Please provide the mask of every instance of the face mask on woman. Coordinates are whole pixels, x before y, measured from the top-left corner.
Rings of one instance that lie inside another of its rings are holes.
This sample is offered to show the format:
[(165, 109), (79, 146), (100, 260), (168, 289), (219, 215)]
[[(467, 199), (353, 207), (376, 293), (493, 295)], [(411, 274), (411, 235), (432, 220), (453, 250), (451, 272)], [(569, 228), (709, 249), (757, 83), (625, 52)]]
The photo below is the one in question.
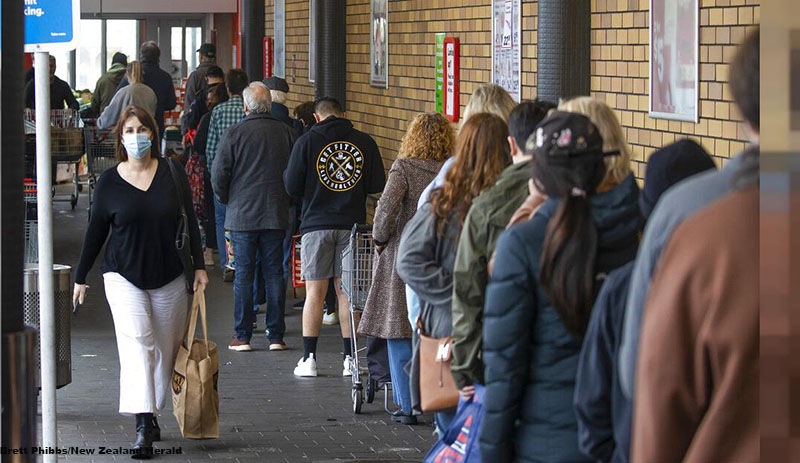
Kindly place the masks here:
[(129, 134), (123, 134), (122, 141), (125, 149), (128, 155), (136, 159), (141, 159), (150, 152), (151, 142), (149, 134), (143, 133), (139, 133), (135, 134), (131, 133)]

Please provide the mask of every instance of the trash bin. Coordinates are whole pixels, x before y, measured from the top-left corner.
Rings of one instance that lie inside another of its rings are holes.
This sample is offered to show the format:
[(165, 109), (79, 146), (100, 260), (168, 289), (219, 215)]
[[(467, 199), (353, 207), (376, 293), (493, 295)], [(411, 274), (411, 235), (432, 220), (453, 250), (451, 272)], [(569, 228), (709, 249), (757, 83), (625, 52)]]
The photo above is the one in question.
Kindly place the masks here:
[[(56, 366), (57, 372), (56, 383), (57, 389), (71, 383), (71, 267), (65, 265), (53, 264), (55, 299), (54, 297), (56, 330), (55, 336), (56, 352)], [(26, 264), (24, 269), (23, 282), (23, 292), (24, 324), (39, 330), (40, 323), (39, 270), (37, 264)], [(37, 342), (35, 356), (37, 372), (41, 370), (40, 346)], [(41, 378), (37, 373), (36, 386), (41, 388)]]

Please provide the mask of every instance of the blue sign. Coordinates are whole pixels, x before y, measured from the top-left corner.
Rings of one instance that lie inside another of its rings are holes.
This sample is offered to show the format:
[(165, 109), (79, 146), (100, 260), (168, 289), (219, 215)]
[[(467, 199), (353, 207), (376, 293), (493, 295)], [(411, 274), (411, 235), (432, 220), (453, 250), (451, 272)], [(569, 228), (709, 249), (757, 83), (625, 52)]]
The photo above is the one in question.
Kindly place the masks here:
[(16, 0), (24, 2), (25, 32), (25, 52), (40, 51), (51, 51), (56, 49), (69, 50), (74, 49), (77, 38), (80, 5), (78, 0)]

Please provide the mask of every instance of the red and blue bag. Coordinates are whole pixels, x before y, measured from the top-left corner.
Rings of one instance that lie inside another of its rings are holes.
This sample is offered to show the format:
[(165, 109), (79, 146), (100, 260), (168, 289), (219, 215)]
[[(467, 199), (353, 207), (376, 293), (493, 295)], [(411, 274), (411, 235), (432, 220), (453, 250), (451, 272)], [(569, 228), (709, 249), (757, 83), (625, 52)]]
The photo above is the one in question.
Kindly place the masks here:
[(481, 459), (478, 442), (480, 427), (483, 415), (483, 400), (485, 392), (484, 386), (475, 384), (475, 394), (467, 400), (460, 398), (456, 414), (449, 427), (441, 437), (426, 455), (423, 461), (425, 463), (480, 463)]

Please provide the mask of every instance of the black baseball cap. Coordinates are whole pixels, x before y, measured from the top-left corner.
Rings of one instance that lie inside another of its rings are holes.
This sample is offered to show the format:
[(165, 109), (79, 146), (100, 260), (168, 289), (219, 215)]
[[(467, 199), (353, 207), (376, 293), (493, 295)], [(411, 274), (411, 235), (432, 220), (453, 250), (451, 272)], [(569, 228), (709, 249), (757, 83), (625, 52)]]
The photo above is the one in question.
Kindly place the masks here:
[(209, 57), (214, 58), (216, 54), (216, 46), (212, 43), (205, 43), (201, 45), (201, 47), (196, 51), (202, 55)]
[(539, 125), (529, 139), (526, 147), (528, 152), (532, 152), (538, 156), (546, 156), (554, 160), (558, 158), (567, 159), (578, 156), (588, 155), (603, 156), (619, 155), (619, 150), (603, 152), (603, 140), (598, 128), (594, 125), (588, 117), (583, 114), (563, 111), (552, 111)]

